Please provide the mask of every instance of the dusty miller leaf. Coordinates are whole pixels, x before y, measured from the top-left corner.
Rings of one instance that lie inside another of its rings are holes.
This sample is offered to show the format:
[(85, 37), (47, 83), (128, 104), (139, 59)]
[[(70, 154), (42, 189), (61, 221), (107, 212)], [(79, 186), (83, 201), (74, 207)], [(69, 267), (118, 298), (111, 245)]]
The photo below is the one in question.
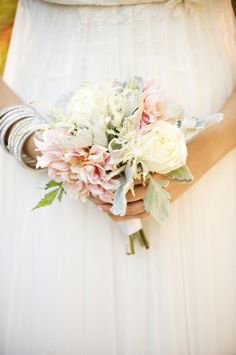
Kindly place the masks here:
[(144, 204), (146, 211), (150, 213), (152, 217), (160, 223), (162, 224), (166, 222), (168, 218), (169, 212), (169, 204), (170, 204), (169, 200), (170, 196), (168, 192), (164, 189), (169, 183), (168, 181), (164, 180), (160, 180), (151, 176), (150, 177), (150, 181), (145, 198), (144, 199)]
[(115, 215), (125, 216), (126, 211), (127, 202), (126, 198), (126, 194), (132, 185), (133, 183), (133, 172), (131, 167), (127, 166), (125, 170), (124, 174), (120, 179), (120, 183), (121, 183), (120, 187), (116, 190), (114, 197), (113, 207), (109, 210)]
[(186, 142), (187, 142), (191, 141), (194, 136), (195, 136), (203, 130), (207, 128), (213, 124), (220, 122), (224, 117), (222, 113), (215, 113), (210, 115), (202, 117), (198, 117), (186, 118), (184, 120), (180, 121), (179, 122), (180, 129), (182, 130), (185, 136), (185, 138)]
[(189, 182), (193, 180), (193, 177), (189, 168), (187, 165), (185, 165), (165, 175), (167, 176), (171, 178), (172, 179), (176, 179), (174, 180)]

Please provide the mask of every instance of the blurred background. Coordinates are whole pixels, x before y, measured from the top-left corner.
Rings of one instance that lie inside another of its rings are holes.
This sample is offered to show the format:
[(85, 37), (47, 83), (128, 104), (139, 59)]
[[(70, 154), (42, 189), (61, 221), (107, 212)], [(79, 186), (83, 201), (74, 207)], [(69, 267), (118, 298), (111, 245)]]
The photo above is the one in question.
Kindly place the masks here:
[[(18, 0), (0, 0), (0, 76), (2, 75), (6, 58), (10, 39), (15, 16), (16, 8)], [(232, 1), (234, 7), (235, 13), (236, 11), (236, 0)]]
[(0, 75), (1, 75), (3, 71), (7, 53), (9, 43), (11, 35), (12, 28), (13, 26), (16, 8), (18, 0), (0, 0)]

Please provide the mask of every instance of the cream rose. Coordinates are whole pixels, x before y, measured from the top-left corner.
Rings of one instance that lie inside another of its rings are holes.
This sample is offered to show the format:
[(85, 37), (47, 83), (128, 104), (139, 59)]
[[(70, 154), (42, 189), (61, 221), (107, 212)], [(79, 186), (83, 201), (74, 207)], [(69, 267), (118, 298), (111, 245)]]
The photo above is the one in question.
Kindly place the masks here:
[(109, 120), (107, 113), (107, 94), (106, 90), (96, 86), (89, 83), (85, 83), (80, 89), (75, 92), (68, 103), (67, 108), (71, 113), (72, 122), (77, 123), (77, 137), (82, 143), (81, 147), (86, 147), (94, 145), (99, 145), (106, 146), (107, 144), (106, 127)]
[(143, 135), (139, 137), (137, 142), (137, 146), (139, 153), (139, 158), (141, 162), (145, 164), (148, 170), (152, 172), (156, 172), (162, 174), (166, 174), (186, 164), (187, 153), (187, 149), (184, 136), (181, 130), (176, 126), (169, 123), (165, 121), (160, 120), (150, 127), (150, 130)]

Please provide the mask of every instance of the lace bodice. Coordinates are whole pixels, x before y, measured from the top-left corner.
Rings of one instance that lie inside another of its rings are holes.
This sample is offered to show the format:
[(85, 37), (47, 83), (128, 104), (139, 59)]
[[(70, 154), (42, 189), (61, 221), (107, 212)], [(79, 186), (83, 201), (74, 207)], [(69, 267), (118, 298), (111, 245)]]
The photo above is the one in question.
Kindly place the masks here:
[(60, 4), (69, 5), (78, 5), (109, 6), (130, 5), (138, 4), (153, 3), (162, 3), (166, 2), (171, 4), (176, 5), (182, 4), (187, 6), (196, 5), (204, 2), (202, 1), (204, 0), (43, 0), (43, 1)]

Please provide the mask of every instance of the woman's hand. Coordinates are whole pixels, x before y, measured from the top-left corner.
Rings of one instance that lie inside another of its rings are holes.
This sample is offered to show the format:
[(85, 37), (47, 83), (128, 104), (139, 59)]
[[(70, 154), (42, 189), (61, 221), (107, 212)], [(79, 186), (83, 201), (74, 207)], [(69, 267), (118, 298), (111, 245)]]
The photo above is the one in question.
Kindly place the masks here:
[(113, 215), (110, 211), (110, 209), (112, 206), (111, 204), (104, 202), (99, 199), (91, 197), (90, 196), (90, 200), (97, 206), (97, 209), (102, 211), (109, 215), (114, 221), (125, 221), (131, 219), (137, 218), (141, 219), (147, 216), (148, 216), (148, 214), (145, 210), (143, 202), (143, 199), (145, 196), (148, 185), (144, 186), (143, 186), (142, 182), (138, 180), (138, 181), (135, 182), (135, 186), (134, 191), (135, 191), (135, 195), (133, 195), (130, 190), (126, 195), (127, 199), (127, 206), (126, 215), (122, 217)]
[[(110, 211), (110, 209), (112, 206), (111, 204), (104, 202), (96, 198), (90, 197), (90, 200), (96, 205), (98, 210), (100, 210), (104, 212), (108, 215), (115, 221), (124, 221), (136, 218), (141, 219), (149, 216), (149, 213), (145, 211), (143, 200), (146, 194), (148, 186), (148, 181), (144, 187), (143, 183), (138, 179), (135, 183), (134, 192), (135, 192), (134, 196), (130, 190), (126, 195), (127, 201), (127, 206), (126, 215), (121, 217), (113, 215)], [(178, 194), (178, 187), (180, 183), (170, 179), (167, 177), (159, 174), (155, 174), (156, 177), (162, 180), (169, 180), (169, 185), (165, 188), (171, 195), (171, 197), (173, 193), (173, 198), (170, 198), (172, 202)]]

